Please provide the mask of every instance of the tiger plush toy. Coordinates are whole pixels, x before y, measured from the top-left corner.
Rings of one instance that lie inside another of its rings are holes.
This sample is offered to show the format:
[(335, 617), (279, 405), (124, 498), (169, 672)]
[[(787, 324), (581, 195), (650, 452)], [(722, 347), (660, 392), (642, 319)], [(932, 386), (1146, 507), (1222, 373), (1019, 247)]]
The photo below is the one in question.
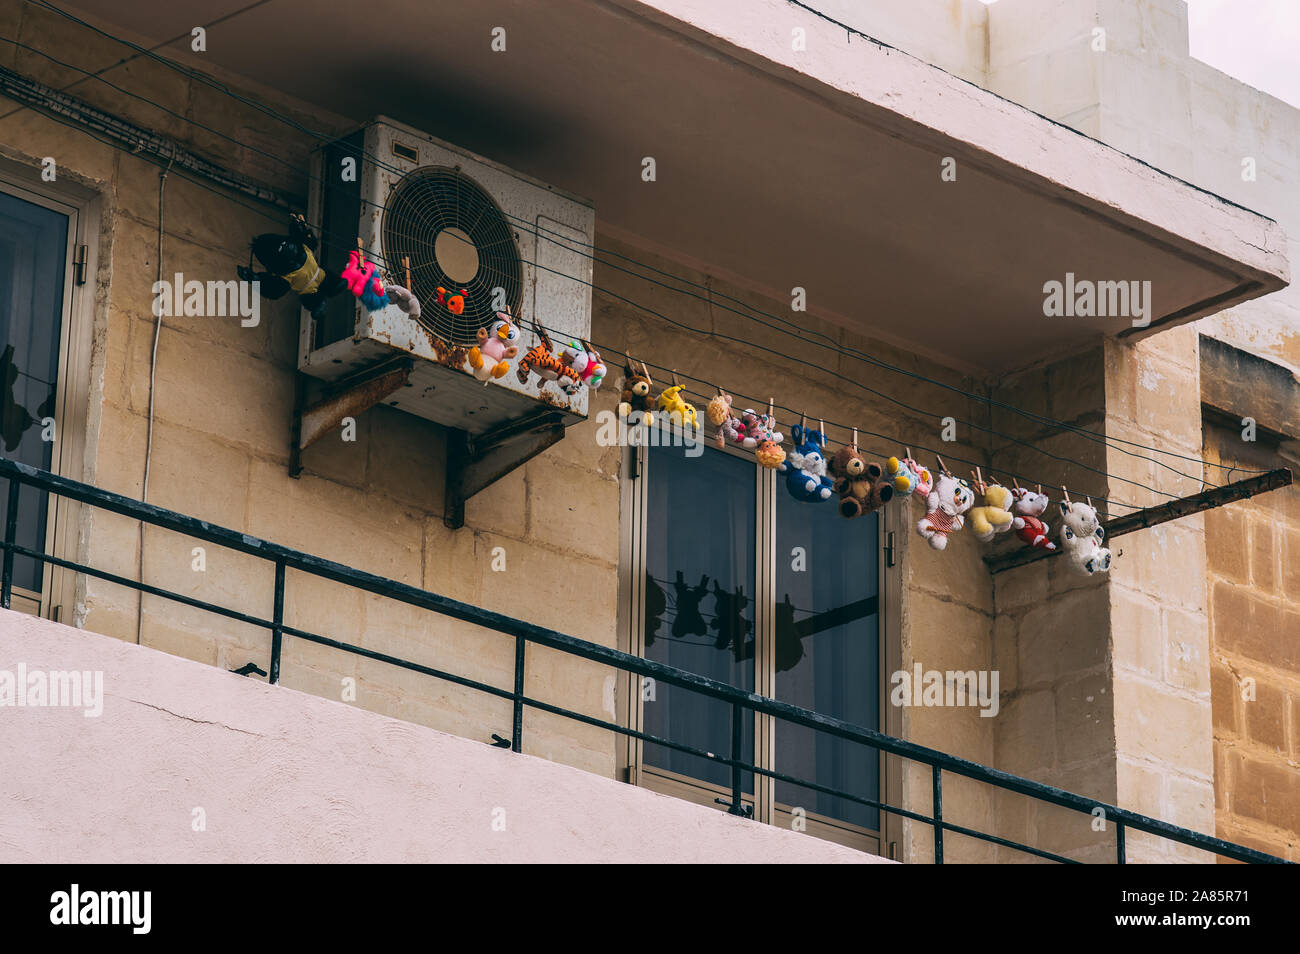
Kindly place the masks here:
[(582, 384), (581, 375), (554, 353), (552, 343), (544, 329), (534, 322), (534, 326), (539, 338), (539, 343), (529, 350), (519, 362), (517, 376), (520, 384), (528, 384), (530, 373), (535, 372), (541, 379), (538, 386), (540, 391), (547, 381), (558, 381), (560, 388), (567, 394), (574, 394)]

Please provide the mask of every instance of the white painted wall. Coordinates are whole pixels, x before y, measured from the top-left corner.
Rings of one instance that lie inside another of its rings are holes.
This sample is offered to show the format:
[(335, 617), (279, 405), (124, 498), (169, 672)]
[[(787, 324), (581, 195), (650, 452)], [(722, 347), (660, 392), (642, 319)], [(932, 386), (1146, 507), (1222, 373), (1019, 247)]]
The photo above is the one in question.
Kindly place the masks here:
[[(5, 672), (70, 670), (103, 672), (103, 714), (88, 719), (81, 708), (0, 707), (0, 862), (122, 863), (201, 862), (393, 862), (890, 863), (813, 837), (741, 819), (543, 759), (517, 754), (282, 687), (274, 687), (197, 662), (14, 612), (0, 610), (0, 686)], [(194, 829), (201, 808), (206, 830)]]

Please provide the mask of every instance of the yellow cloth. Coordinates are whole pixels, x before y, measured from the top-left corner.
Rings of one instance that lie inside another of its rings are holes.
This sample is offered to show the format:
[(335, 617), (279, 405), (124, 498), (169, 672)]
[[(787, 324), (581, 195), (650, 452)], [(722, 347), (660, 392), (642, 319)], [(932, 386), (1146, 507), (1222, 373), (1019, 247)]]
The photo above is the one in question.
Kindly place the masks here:
[(282, 277), (288, 282), (292, 290), (299, 295), (310, 294), (316, 291), (322, 283), (325, 273), (319, 266), (310, 250), (304, 248), (305, 260), (303, 265)]

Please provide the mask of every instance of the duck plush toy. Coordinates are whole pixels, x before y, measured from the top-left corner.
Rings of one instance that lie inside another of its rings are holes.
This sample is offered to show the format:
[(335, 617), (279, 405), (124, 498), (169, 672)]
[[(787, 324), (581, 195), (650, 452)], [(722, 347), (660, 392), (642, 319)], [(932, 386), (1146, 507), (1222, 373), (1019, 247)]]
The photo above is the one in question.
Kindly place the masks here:
[(508, 311), (496, 313), (497, 320), (490, 329), (480, 328), (477, 333), (478, 344), (469, 350), (467, 358), (470, 368), (475, 377), (486, 384), (489, 380), (501, 378), (510, 371), (509, 361), (518, 355), (519, 349), (517, 345), (521, 333)]

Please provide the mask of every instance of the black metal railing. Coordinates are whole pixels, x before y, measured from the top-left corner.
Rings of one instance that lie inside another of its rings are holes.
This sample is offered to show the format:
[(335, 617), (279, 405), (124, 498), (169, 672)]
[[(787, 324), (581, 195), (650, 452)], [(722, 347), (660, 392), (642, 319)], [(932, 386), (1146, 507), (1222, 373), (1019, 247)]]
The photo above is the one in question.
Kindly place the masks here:
[[(522, 751), (524, 709), (536, 709), (731, 767), (729, 812), (747, 816), (741, 777), (748, 771), (932, 826), (935, 862), (943, 863), (946, 831), (1058, 862), (1079, 863), (1074, 859), (946, 821), (942, 807), (943, 773), (958, 775), (1082, 814), (1090, 824), (1100, 813), (1115, 830), (1115, 859), (1124, 864), (1127, 830), (1141, 832), (1243, 862), (1284, 863), (1283, 859), (1156, 819), (740, 689), (724, 683), (359, 570), (0, 457), (0, 476), (9, 480), (0, 582), (0, 606), (10, 608), (15, 555), (21, 555), (268, 630), (271, 635), (269, 682), (278, 683), (284, 637), (292, 637), (396, 666), (496, 696), (512, 702), (511, 750)], [(275, 581), (272, 619), (266, 619), (190, 597), (20, 545), (15, 541), (20, 489), (23, 485), (266, 560), (273, 564)], [(471, 623), (515, 638), (513, 689), (509, 690), (297, 628), (284, 622), (286, 569), (298, 571)], [(732, 736), (730, 756), (722, 756), (532, 698), (523, 693), (528, 644), (536, 644), (727, 702), (731, 708)], [(929, 815), (757, 766), (742, 758), (742, 721), (747, 713), (760, 713), (927, 766), (931, 769), (932, 805)]]

